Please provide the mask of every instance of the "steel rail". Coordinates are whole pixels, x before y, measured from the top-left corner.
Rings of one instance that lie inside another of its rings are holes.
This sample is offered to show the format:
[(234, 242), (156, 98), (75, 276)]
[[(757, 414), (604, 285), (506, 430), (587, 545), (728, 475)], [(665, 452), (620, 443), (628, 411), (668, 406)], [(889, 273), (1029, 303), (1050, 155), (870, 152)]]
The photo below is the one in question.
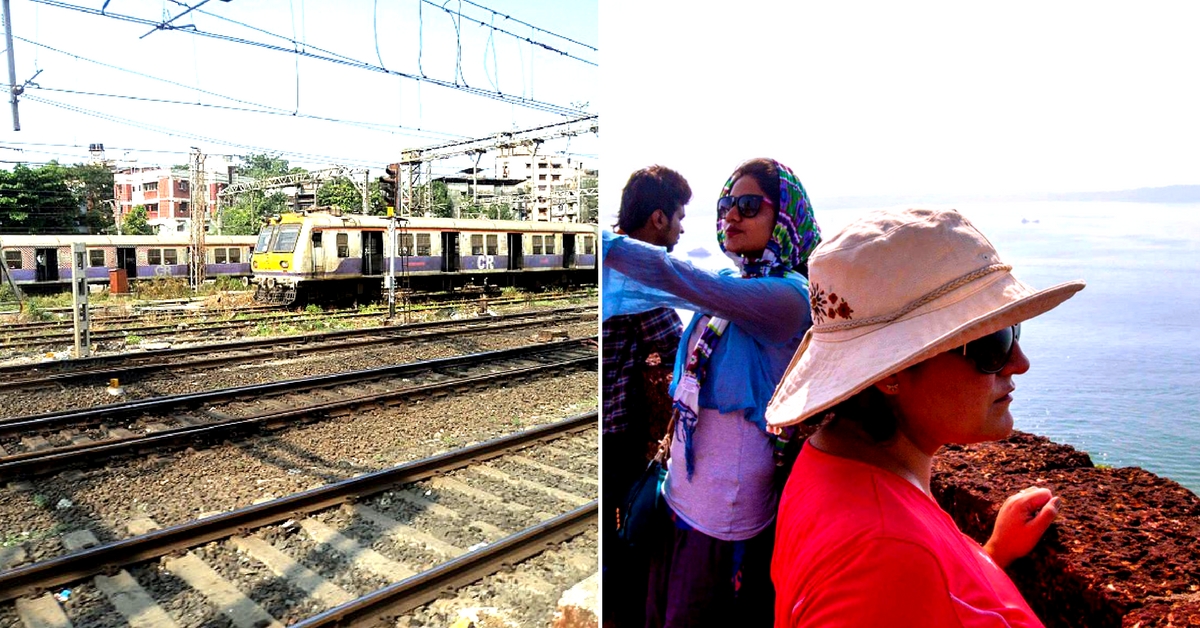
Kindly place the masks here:
[(292, 624), (292, 628), (310, 628), (388, 623), (396, 617), (443, 595), (446, 590), (459, 588), (528, 558), (596, 526), (599, 501), (593, 500), (583, 506), (509, 536), (483, 548), (464, 554), (438, 566), (304, 620)]
[[(318, 314), (308, 314), (301, 312), (286, 312), (250, 318), (190, 322), (181, 330), (179, 321), (147, 326), (97, 330), (92, 332), (91, 337), (94, 342), (120, 340), (131, 334), (152, 337), (176, 334), (193, 335), (206, 335), (233, 329), (239, 329), (263, 323), (284, 323), (331, 319), (345, 319), (377, 317), (386, 321), (386, 316), (381, 312), (341, 312)], [(9, 337), (0, 335), (0, 349), (14, 349), (49, 346), (73, 341), (73, 332), (53, 332), (39, 335)], [(422, 306), (410, 308), (412, 312), (448, 307), (444, 304), (440, 306)], [(488, 302), (493, 305), (518, 303), (524, 300), (504, 301), (497, 299)], [(479, 301), (467, 301), (463, 305), (475, 304)], [(565, 297), (554, 297), (546, 300), (558, 300)]]
[(401, 364), (307, 378), (301, 378), (194, 393), (146, 399), (114, 404), (108, 404), (82, 410), (74, 409), (56, 412), (0, 419), (0, 436), (18, 433), (35, 433), (66, 424), (86, 424), (149, 413), (162, 412), (183, 407), (189, 408), (220, 401), (226, 401), (279, 393), (293, 393), (349, 383), (356, 383), (389, 377), (398, 377), (426, 371), (464, 366), (495, 360), (548, 353), (585, 344), (597, 340), (593, 337), (568, 340)]
[[(31, 370), (40, 371), (39, 379), (44, 379), (44, 374), (79, 367), (86, 368), (91, 365), (101, 365), (139, 360), (239, 350), (247, 348), (267, 347), (308, 343), (371, 333), (402, 332), (445, 326), (450, 322), (442, 320), (387, 326), (318, 332), (288, 336), (278, 336), (166, 349), (130, 352), (53, 361), (34, 364), (23, 364), (0, 367), (0, 377), (13, 373), (25, 374)], [(519, 312), (475, 319), (461, 319), (457, 322), (468, 322), (472, 320), (508, 320), (578, 311), (588, 306), (571, 306), (543, 310)], [(0, 388), (5, 385), (0, 380)]]
[(446, 389), (461, 389), (490, 384), (498, 381), (509, 382), (553, 370), (589, 365), (594, 367), (595, 357), (586, 356), (540, 365), (506, 370), (482, 375), (426, 384), (413, 385), (382, 393), (376, 393), (296, 408), (268, 412), (252, 416), (222, 419), (207, 423), (168, 429), (141, 436), (110, 439), (43, 450), (20, 453), (0, 458), (0, 481), (44, 473), (61, 471), (69, 466), (142, 451), (160, 453), (174, 449), (223, 440), (249, 431), (289, 425), (298, 420), (328, 416), (332, 412), (404, 397), (424, 396)]
[(231, 536), (366, 497), (402, 484), (412, 483), (435, 475), (500, 456), (509, 451), (594, 427), (599, 413), (592, 412), (475, 445), (309, 490), (286, 497), (150, 532), (0, 573), (0, 602), (92, 576)]
[[(255, 306), (247, 308), (240, 307), (235, 310), (197, 310), (152, 312), (155, 318), (166, 320), (177, 319), (186, 319), (190, 317), (217, 316), (250, 312), (261, 313), (281, 310), (278, 306)], [(46, 331), (73, 328), (73, 320), (55, 320), (50, 321), (23, 323), (5, 323), (2, 330), (6, 333)], [(127, 322), (133, 323), (146, 317), (140, 314), (131, 315), (92, 315), (89, 320), (92, 325), (107, 325), (119, 324)]]
[[(288, 322), (300, 322), (316, 320), (333, 319), (375, 318), (384, 319), (385, 315), (379, 312), (361, 312), (356, 311), (322, 314), (308, 314), (301, 312), (289, 312), (239, 319), (209, 320), (199, 320), (183, 323), (178, 321), (167, 323), (112, 329), (97, 329), (90, 334), (93, 341), (120, 339), (130, 334), (146, 336), (158, 336), (170, 334), (195, 334), (222, 331), (252, 326), (259, 323)], [(0, 349), (7, 349), (54, 344), (73, 339), (73, 331), (69, 332), (57, 332), (9, 338), (0, 338)], [(179, 325), (187, 325), (182, 330)]]
[[(194, 370), (205, 367), (236, 364), (258, 360), (359, 348), (427, 341), (431, 339), (479, 333), (497, 329), (504, 330), (561, 321), (569, 321), (572, 310), (582, 316), (582, 308), (562, 308), (531, 313), (526, 312), (496, 317), (420, 323), (411, 326), (362, 328), (283, 338), (273, 338), (267, 341), (258, 340), (183, 348), (174, 353), (170, 349), (148, 355), (153, 359), (142, 359), (148, 354), (121, 354), (137, 363), (126, 366), (104, 367), (63, 372), (53, 372), (20, 379), (0, 380), (0, 390), (40, 386), (50, 382), (61, 384), (112, 379), (134, 381), (146, 372)], [(188, 360), (167, 360), (197, 353), (214, 354), (243, 350), (253, 351)], [(330, 340), (343, 340), (334, 345)]]

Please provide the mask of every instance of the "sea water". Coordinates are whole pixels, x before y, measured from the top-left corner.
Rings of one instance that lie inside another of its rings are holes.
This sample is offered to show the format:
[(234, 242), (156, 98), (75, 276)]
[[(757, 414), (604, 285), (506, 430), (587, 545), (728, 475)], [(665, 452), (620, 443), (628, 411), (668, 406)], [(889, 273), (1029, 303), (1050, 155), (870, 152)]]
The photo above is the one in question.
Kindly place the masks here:
[[(1039, 434), (1088, 452), (1097, 464), (1141, 467), (1200, 492), (1200, 204), (1164, 204), (1081, 202), (1020, 202), (1012, 203), (970, 203), (933, 207), (958, 209), (986, 235), (1019, 279), (1039, 289), (1075, 279), (1085, 279), (1088, 287), (1057, 308), (1022, 325), (1021, 346), (1033, 364), (1028, 372), (1015, 378), (1012, 408), (1016, 429)], [(817, 217), (823, 232), (830, 235), (870, 208), (819, 211)], [(708, 257), (691, 256), (696, 265), (715, 269), (727, 260), (715, 250), (715, 236), (706, 247), (714, 253)], [(691, 241), (707, 228), (699, 224), (688, 230)]]

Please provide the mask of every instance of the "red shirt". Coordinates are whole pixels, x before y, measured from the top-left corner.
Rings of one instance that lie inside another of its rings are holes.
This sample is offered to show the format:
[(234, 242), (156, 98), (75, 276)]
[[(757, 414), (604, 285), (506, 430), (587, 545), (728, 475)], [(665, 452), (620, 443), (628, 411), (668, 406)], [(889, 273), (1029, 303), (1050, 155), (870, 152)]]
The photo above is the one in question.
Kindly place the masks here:
[(808, 444), (804, 445), (781, 497), (771, 575), (776, 589), (775, 628), (812, 627), (1043, 627), (1010, 580), (978, 543), (961, 533), (952, 519), (924, 492), (895, 474), (864, 463), (829, 455)]

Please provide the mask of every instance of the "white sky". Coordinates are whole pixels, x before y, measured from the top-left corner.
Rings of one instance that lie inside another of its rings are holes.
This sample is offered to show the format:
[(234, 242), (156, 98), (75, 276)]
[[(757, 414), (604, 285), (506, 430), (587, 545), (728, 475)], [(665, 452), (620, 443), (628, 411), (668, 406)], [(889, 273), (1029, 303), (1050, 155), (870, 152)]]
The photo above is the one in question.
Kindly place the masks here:
[(694, 2), (606, 0), (601, 15), (605, 175), (602, 181), (602, 223), (612, 224), (627, 174), (652, 162), (678, 169), (688, 178), (695, 192), (684, 228), (711, 236), (715, 199), (727, 175), (744, 159), (760, 156), (774, 157), (798, 172), (820, 217), (822, 199), (861, 195), (1099, 191), (1200, 182), (1200, 38), (1194, 34), (1200, 13), (1199, 3), (1027, 2), (776, 2), (750, 0), (706, 6)]
[[(298, 118), (68, 94), (32, 88), (27, 94), (156, 127), (239, 145), (153, 132), (55, 108), (25, 97), (20, 103), (21, 132), (13, 132), (7, 92), (0, 94), (0, 160), (77, 162), (86, 159), (88, 143), (105, 143), (108, 158), (141, 165), (186, 163), (192, 145), (214, 155), (280, 151), (294, 165), (320, 167), (331, 162), (377, 168), (398, 159), (400, 150), (562, 121), (564, 117), (416, 81), (335, 64), (176, 31), (159, 31), (139, 40), (151, 27), (22, 0), (12, 0), (14, 35), (80, 56), (181, 83), (181, 88), (82, 61), (18, 40), (14, 42), (19, 83), (42, 69), (35, 82), (43, 87), (258, 108), (262, 105), (299, 113), (393, 126), (372, 128)], [(596, 113), (598, 68), (503, 34), (464, 20), (460, 36), (441, 5), (412, 0), (234, 0), (230, 2), (212, 0), (201, 9), (359, 60), (403, 72), (454, 82), (461, 40), (461, 83), (569, 107), (574, 103), (590, 102), (589, 113)], [(595, 63), (599, 53), (503, 18), (503, 14), (592, 46), (598, 46), (596, 0), (478, 0), (500, 16), (459, 1), (444, 3), (448, 8)], [(290, 47), (292, 43), (194, 12), (174, 24)], [(168, 0), (110, 0), (107, 12), (158, 20), (184, 10)], [(540, 152), (570, 152), (598, 167), (599, 140), (594, 135), (545, 143)], [(256, 103), (250, 106), (187, 89), (198, 88)], [(436, 164), (434, 174), (449, 174), (471, 163)], [(62, 0), (99, 10), (105, 0)], [(83, 148), (41, 147), (36, 143), (77, 145)], [(486, 155), (479, 165), (490, 169), (493, 160)]]

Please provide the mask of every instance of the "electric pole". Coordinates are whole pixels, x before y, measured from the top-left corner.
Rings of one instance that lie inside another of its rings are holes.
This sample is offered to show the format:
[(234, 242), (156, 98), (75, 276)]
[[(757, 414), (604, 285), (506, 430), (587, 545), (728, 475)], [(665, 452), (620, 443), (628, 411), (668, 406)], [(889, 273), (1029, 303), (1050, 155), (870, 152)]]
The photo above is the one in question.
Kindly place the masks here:
[(10, 6), (10, 0), (2, 0), (3, 8), (3, 16), (5, 25), (7, 53), (7, 63), (10, 82), (10, 98), (14, 131), (20, 131), (18, 107), (18, 96), (24, 90), (16, 85), (15, 62), (15, 55), (13, 47), (13, 33)]
[(207, 186), (205, 180), (205, 155), (197, 148), (193, 147), (190, 182), (191, 190), (191, 240), (189, 250), (189, 274), (193, 289), (198, 291), (205, 279), (206, 248), (205, 243), (207, 204)]

